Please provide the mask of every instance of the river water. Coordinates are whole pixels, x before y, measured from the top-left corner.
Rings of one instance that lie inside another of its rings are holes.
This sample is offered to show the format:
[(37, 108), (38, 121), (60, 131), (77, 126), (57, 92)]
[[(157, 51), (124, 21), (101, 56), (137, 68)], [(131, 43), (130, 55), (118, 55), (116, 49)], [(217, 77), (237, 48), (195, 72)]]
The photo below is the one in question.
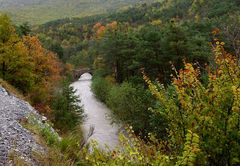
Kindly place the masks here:
[(111, 149), (115, 147), (118, 143), (118, 138), (120, 126), (113, 124), (110, 118), (110, 110), (102, 103), (98, 100), (96, 98), (91, 90), (92, 77), (90, 73), (86, 73), (81, 76), (79, 80), (75, 82), (70, 86), (73, 86), (75, 90), (76, 88), (76, 94), (80, 96), (81, 101), (81, 105), (83, 105), (84, 111), (84, 112), (86, 116), (85, 120), (82, 126), (85, 137), (87, 137), (90, 128), (94, 126), (94, 132), (92, 136), (90, 137), (89, 141), (92, 139), (97, 141), (99, 145), (100, 148), (104, 148), (106, 144), (110, 149)]

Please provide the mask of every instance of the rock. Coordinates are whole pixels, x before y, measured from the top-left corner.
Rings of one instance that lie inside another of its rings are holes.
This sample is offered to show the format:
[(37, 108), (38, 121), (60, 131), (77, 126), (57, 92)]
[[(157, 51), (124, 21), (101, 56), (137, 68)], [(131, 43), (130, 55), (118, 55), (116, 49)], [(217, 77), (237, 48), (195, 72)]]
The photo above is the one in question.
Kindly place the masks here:
[(47, 122), (47, 118), (44, 116), (42, 116), (42, 123), (46, 123)]
[(37, 119), (39, 124), (43, 126), (43, 120), (46, 124), (47, 119), (39, 114), (37, 112), (30, 104), (14, 96), (9, 94), (5, 89), (0, 86), (0, 166), (11, 165), (9, 161), (9, 153), (13, 152), (17, 153), (19, 157), (23, 159), (31, 165), (35, 165), (34, 161), (31, 157), (32, 152), (35, 151), (41, 153), (45, 151), (43, 147), (36, 142), (32, 133), (23, 127), (20, 123), (22, 119), (26, 119), (29, 115), (33, 115), (35, 119)]
[(2, 93), (4, 95), (8, 95), (8, 93), (4, 88), (0, 87), (0, 93)]

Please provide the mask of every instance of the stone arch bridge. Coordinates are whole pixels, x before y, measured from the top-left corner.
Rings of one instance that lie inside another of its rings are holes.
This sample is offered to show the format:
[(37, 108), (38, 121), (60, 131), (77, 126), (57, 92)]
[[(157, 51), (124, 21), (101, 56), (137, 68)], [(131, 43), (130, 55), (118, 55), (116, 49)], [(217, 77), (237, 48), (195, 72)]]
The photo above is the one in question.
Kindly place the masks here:
[(91, 73), (89, 74), (93, 75), (93, 72), (91, 68), (81, 68), (79, 69), (73, 70), (73, 74), (74, 80), (78, 80), (81, 76), (82, 74), (87, 73)]

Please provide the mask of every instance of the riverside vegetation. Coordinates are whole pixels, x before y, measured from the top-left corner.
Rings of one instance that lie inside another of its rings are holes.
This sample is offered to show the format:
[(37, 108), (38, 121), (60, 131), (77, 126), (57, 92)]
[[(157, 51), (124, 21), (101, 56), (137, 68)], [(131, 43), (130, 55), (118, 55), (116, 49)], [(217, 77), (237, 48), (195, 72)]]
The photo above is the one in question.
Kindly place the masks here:
[[(1, 77), (20, 90), (40, 112), (45, 113), (52, 121), (55, 127), (64, 135), (62, 140), (48, 141), (55, 137), (47, 136), (48, 132), (39, 133), (48, 145), (49, 149), (49, 155), (35, 158), (46, 165), (239, 165), (240, 161), (240, 69), (239, 65), (240, 57), (240, 14), (238, 10), (240, 3), (236, 0), (219, 1), (215, 0), (209, 1), (203, 0), (199, 1), (181, 0), (175, 1), (166, 0), (148, 5), (144, 4), (135, 6), (124, 11), (103, 15), (99, 15), (78, 19), (66, 19), (50, 22), (40, 26), (32, 32), (28, 31), (28, 25), (26, 24), (14, 28), (7, 16), (2, 15), (0, 24), (1, 50), (0, 62), (1, 66)], [(74, 104), (77, 100), (73, 91), (64, 80), (71, 80), (70, 74), (73, 67), (90, 67), (94, 69), (94, 75), (92, 89), (98, 98), (108, 106), (113, 112), (113, 120), (127, 124), (128, 138), (120, 134), (120, 145), (113, 150), (108, 149), (104, 150), (98, 149), (96, 142), (92, 142), (92, 153), (88, 152), (88, 146), (82, 137), (78, 127), (82, 120), (82, 108)], [(64, 82), (57, 86), (55, 82)]]

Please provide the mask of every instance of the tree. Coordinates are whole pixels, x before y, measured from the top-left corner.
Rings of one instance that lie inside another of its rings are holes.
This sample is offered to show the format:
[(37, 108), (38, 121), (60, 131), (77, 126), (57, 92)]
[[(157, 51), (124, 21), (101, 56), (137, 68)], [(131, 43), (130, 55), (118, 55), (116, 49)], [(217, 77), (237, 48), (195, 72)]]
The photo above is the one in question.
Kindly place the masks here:
[(17, 32), (19, 36), (26, 36), (30, 34), (31, 33), (31, 29), (29, 23), (28, 22), (24, 22), (24, 23), (16, 27)]
[(78, 96), (75, 95), (76, 90), (72, 89), (74, 88), (70, 86), (68, 82), (63, 82), (62, 89), (62, 91), (57, 92), (54, 97), (53, 99), (52, 106), (54, 119), (54, 123), (55, 127), (61, 130), (61, 132), (71, 131), (82, 121), (83, 117), (83, 110), (81, 106), (79, 105), (80, 101)]
[(96, 41), (99, 45), (98, 50), (99, 54), (99, 58), (103, 59), (104, 65), (105, 63), (105, 68), (109, 73), (110, 75), (113, 74), (115, 78), (118, 83), (121, 83), (130, 76), (134, 75), (134, 73), (129, 66), (131, 65), (133, 58), (135, 54), (136, 43), (137, 41), (132, 30), (130, 30), (127, 24), (121, 24), (117, 25), (114, 21), (113, 23), (107, 25), (107, 28), (104, 34), (101, 38)]
[(43, 48), (38, 38), (33, 36), (34, 37), (28, 36), (24, 36), (23, 39), (24, 44), (26, 47), (28, 56), (31, 57), (31, 60), (34, 65), (34, 69), (33, 71), (36, 76), (35, 77), (35, 86), (31, 94), (32, 98), (35, 103), (44, 103), (48, 101), (51, 97), (50, 93), (51, 94), (52, 94), (55, 86), (60, 79), (60, 74), (61, 68), (60, 63), (55, 54)]
[(5, 80), (9, 81), (11, 84), (20, 89), (24, 92), (28, 91), (33, 87), (35, 74), (32, 72), (34, 67), (34, 65), (30, 59), (31, 59), (27, 54), (27, 50), (24, 44), (21, 40), (17, 35), (13, 26), (11, 23), (10, 19), (5, 15), (0, 15), (0, 58), (1, 70), (0, 77), (1, 77)]

